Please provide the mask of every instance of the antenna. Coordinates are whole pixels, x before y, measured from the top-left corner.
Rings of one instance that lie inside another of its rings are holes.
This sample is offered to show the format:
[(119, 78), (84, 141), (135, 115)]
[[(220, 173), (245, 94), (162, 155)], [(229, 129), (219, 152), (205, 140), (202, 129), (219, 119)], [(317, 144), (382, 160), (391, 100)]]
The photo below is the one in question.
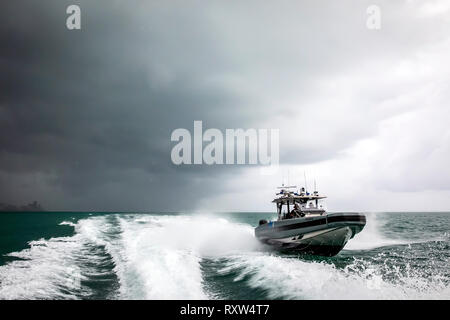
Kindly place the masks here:
[(307, 187), (306, 172), (304, 170), (304, 174), (305, 186), (305, 190), (307, 193), (308, 188)]
[(316, 183), (316, 179), (314, 179), (314, 191), (317, 191)]

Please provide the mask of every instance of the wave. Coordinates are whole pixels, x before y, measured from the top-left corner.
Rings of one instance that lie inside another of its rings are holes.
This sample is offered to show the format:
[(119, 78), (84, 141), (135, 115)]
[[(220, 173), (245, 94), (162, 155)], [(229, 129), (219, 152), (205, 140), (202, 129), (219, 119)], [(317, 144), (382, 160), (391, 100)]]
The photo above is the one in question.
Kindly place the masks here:
[[(229, 287), (241, 282), (251, 292), (260, 289), (267, 294), (267, 298), (298, 299), (407, 299), (438, 298), (449, 299), (448, 277), (430, 271), (397, 266), (396, 261), (388, 263), (383, 254), (375, 257), (371, 254), (363, 259), (340, 258), (323, 261), (302, 260), (297, 257), (285, 256), (268, 251), (255, 239), (253, 227), (248, 224), (233, 222), (215, 216), (181, 215), (115, 214), (113, 215), (91, 216), (73, 223), (65, 221), (60, 224), (74, 225), (75, 234), (71, 237), (61, 237), (31, 241), (29, 248), (7, 255), (16, 259), (0, 267), (0, 299), (75, 299), (95, 297), (98, 286), (85, 285), (99, 277), (115, 275), (116, 285), (105, 288), (111, 292), (106, 298), (125, 299), (210, 299), (220, 297), (214, 277), (206, 277), (205, 261), (219, 261), (212, 270), (213, 274), (232, 275), (234, 281), (224, 284)], [(380, 231), (382, 222), (376, 214), (369, 214), (367, 225), (363, 232), (350, 241), (346, 250), (366, 250), (387, 245), (407, 244), (405, 241), (386, 238)]]
[(70, 237), (58, 237), (47, 239), (41, 239), (28, 242), (29, 248), (16, 252), (12, 252), (6, 255), (14, 260), (0, 267), (0, 299), (80, 299), (95, 296), (95, 290), (82, 284), (87, 281), (98, 281), (103, 284), (111, 275), (111, 258), (105, 252), (103, 247), (98, 245), (98, 241), (92, 241), (92, 235), (95, 231), (96, 225), (89, 234), (89, 225), (94, 223), (88, 219), (84, 219), (75, 224), (65, 221), (59, 225), (71, 225), (75, 227), (76, 233)]
[(128, 218), (120, 218), (120, 223), (122, 230), (122, 247), (120, 255), (117, 259), (124, 262), (124, 267), (128, 272), (122, 272), (122, 297), (127, 298), (139, 296), (151, 299), (204, 299), (212, 297), (204, 285), (201, 267), (201, 260), (207, 256), (220, 256), (243, 250), (253, 250), (259, 246), (253, 236), (253, 231), (250, 226), (231, 223), (224, 219), (195, 216), (140, 216)]
[(347, 250), (369, 250), (381, 247), (387, 246), (400, 245), (405, 245), (413, 242), (400, 239), (391, 239), (382, 234), (381, 230), (382, 222), (379, 213), (367, 213), (366, 216), (366, 225), (363, 230), (359, 233), (355, 235), (355, 237), (348, 242), (344, 249)]
[(28, 242), (30, 247), (18, 252), (8, 253), (9, 257), (16, 259), (0, 267), (0, 299), (74, 299), (88, 297), (94, 294), (90, 288), (80, 285), (105, 271), (99, 271), (95, 266), (105, 264), (105, 259), (110, 258), (114, 263), (113, 271), (117, 276), (120, 287), (115, 298), (126, 299), (203, 299), (211, 297), (203, 284), (201, 262), (204, 256), (224, 255), (235, 252), (256, 249), (259, 245), (253, 237), (253, 229), (248, 225), (231, 223), (224, 219), (220, 219), (196, 216), (172, 216), (115, 215), (92, 217), (81, 219), (76, 223), (65, 221), (59, 225), (73, 225), (76, 233), (71, 237), (59, 237)]
[(76, 224), (70, 221), (64, 221), (58, 224), (61, 225), (66, 225), (74, 227), (76, 226)]
[(450, 288), (443, 278), (437, 275), (430, 278), (414, 273), (409, 270), (401, 271), (395, 266), (381, 265), (361, 260), (356, 260), (351, 264), (342, 269), (337, 269), (333, 263), (304, 261), (294, 258), (288, 258), (260, 253), (249, 255), (241, 255), (231, 258), (219, 272), (223, 274), (238, 273), (233, 281), (244, 281), (252, 289), (264, 289), (270, 299), (401, 299), (448, 299), (450, 295)]
[(93, 254), (84, 248), (84, 242), (79, 235), (72, 237), (60, 237), (47, 240), (42, 239), (29, 242), (30, 247), (19, 252), (14, 252), (6, 255), (16, 259), (0, 267), (0, 299), (77, 299), (78, 297), (89, 296), (92, 292), (81, 285), (81, 281), (86, 280), (88, 274), (95, 274), (80, 267), (80, 261), (85, 260), (94, 263), (99, 262), (97, 254)]
[(106, 251), (112, 258), (115, 265), (114, 269), (120, 285), (118, 298), (123, 299), (206, 299), (214, 297), (206, 288), (203, 278), (201, 264), (204, 258), (230, 255), (235, 253), (258, 250), (262, 247), (253, 236), (253, 228), (246, 224), (233, 223), (221, 218), (202, 216), (178, 216), (168, 215), (154, 216), (138, 214), (134, 215), (125, 215), (103, 216), (80, 220), (75, 227), (76, 232), (91, 242), (104, 247)]

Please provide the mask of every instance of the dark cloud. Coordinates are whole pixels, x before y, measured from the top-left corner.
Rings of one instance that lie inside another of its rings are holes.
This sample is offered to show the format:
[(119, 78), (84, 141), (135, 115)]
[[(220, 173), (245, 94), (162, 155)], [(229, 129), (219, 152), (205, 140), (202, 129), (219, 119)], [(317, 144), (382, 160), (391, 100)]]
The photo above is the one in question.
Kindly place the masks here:
[[(170, 133), (177, 128), (192, 129), (194, 120), (203, 120), (205, 128), (281, 128), (280, 150), (282, 163), (311, 163), (333, 158), (360, 139), (376, 134), (378, 122), (393, 114), (366, 112), (376, 103), (391, 98), (390, 90), (380, 96), (368, 86), (351, 101), (337, 93), (346, 90), (345, 77), (382, 56), (388, 60), (400, 57), (428, 39), (430, 24), (405, 26), (397, 21), (399, 11), (411, 9), (404, 5), (392, 5), (384, 17), (387, 25), (395, 26), (390, 33), (369, 34), (365, 26), (367, 2), (353, 1), (352, 6), (335, 3), (325, 6), (314, 1), (287, 1), (263, 4), (258, 1), (178, 1), (167, 3), (156, 1), (75, 1), (82, 9), (82, 31), (70, 31), (65, 28), (66, 9), (73, 1), (21, 1), (2, 4), (0, 35), (0, 193), (2, 202), (21, 203), (36, 199), (51, 209), (118, 210), (177, 210), (195, 208), (197, 200), (225, 190), (222, 184), (228, 177), (238, 177), (243, 168), (231, 166), (174, 166), (170, 160)], [(328, 100), (324, 97), (333, 83), (337, 85), (336, 95)], [(404, 34), (416, 34), (419, 39), (405, 39)], [(300, 115), (302, 122), (285, 121)], [(433, 40), (440, 39), (442, 32), (435, 32)], [(322, 125), (318, 131), (314, 122)], [(362, 109), (352, 108), (359, 103)]]
[[(188, 53), (190, 45), (207, 46), (208, 39), (195, 31), (182, 34), (163, 25), (151, 26), (153, 14), (149, 14), (147, 21), (131, 3), (117, 5), (82, 3), (82, 31), (68, 31), (65, 27), (65, 9), (69, 3), (59, 2), (38, 4), (28, 2), (8, 5), (2, 13), (5, 17), (0, 36), (2, 45), (1, 62), (2, 68), (1, 85), (4, 89), (0, 98), (1, 118), (1, 138), (0, 164), (3, 175), (0, 183), (5, 200), (18, 202), (41, 196), (48, 207), (59, 209), (88, 209), (107, 210), (142, 209), (165, 210), (188, 208), (194, 205), (193, 200), (206, 190), (210, 192), (214, 189), (208, 177), (213, 171), (196, 168), (183, 168), (182, 172), (170, 163), (171, 131), (179, 127), (191, 128), (195, 119), (211, 119), (210, 124), (222, 127), (230, 122), (244, 124), (249, 115), (239, 111), (245, 98), (235, 95), (226, 88), (203, 82), (202, 73), (213, 72), (215, 66), (223, 67), (213, 51), (203, 50), (203, 57)], [(164, 75), (165, 62), (170, 70), (177, 63), (172, 75)], [(48, 178), (37, 181), (32, 177), (37, 174)], [(52, 190), (58, 190), (60, 198), (54, 200)], [(38, 188), (49, 191), (42, 195)], [(22, 17), (14, 21), (13, 16)]]

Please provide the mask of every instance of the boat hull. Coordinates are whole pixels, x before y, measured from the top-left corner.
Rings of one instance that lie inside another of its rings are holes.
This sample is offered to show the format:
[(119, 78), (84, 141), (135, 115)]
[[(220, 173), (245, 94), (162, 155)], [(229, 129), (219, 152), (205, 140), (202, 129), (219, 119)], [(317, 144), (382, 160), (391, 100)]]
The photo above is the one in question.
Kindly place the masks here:
[(329, 256), (333, 256), (339, 253), (344, 247), (348, 241), (364, 228), (366, 221), (365, 215), (355, 213), (334, 213), (321, 216), (292, 219), (271, 222), (258, 226), (255, 230), (255, 234), (258, 239), (264, 243), (271, 245), (281, 250), (301, 252), (316, 255)]

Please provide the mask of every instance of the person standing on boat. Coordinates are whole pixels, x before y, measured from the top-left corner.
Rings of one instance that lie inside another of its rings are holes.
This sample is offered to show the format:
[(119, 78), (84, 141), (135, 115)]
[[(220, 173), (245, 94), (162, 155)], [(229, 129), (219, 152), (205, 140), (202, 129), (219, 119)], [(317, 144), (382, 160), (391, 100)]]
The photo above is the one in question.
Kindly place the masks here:
[(291, 212), (290, 211), (289, 218), (301, 217), (299, 216), (301, 216), (301, 212), (299, 207), (297, 203), (296, 204), (295, 202), (294, 207)]

